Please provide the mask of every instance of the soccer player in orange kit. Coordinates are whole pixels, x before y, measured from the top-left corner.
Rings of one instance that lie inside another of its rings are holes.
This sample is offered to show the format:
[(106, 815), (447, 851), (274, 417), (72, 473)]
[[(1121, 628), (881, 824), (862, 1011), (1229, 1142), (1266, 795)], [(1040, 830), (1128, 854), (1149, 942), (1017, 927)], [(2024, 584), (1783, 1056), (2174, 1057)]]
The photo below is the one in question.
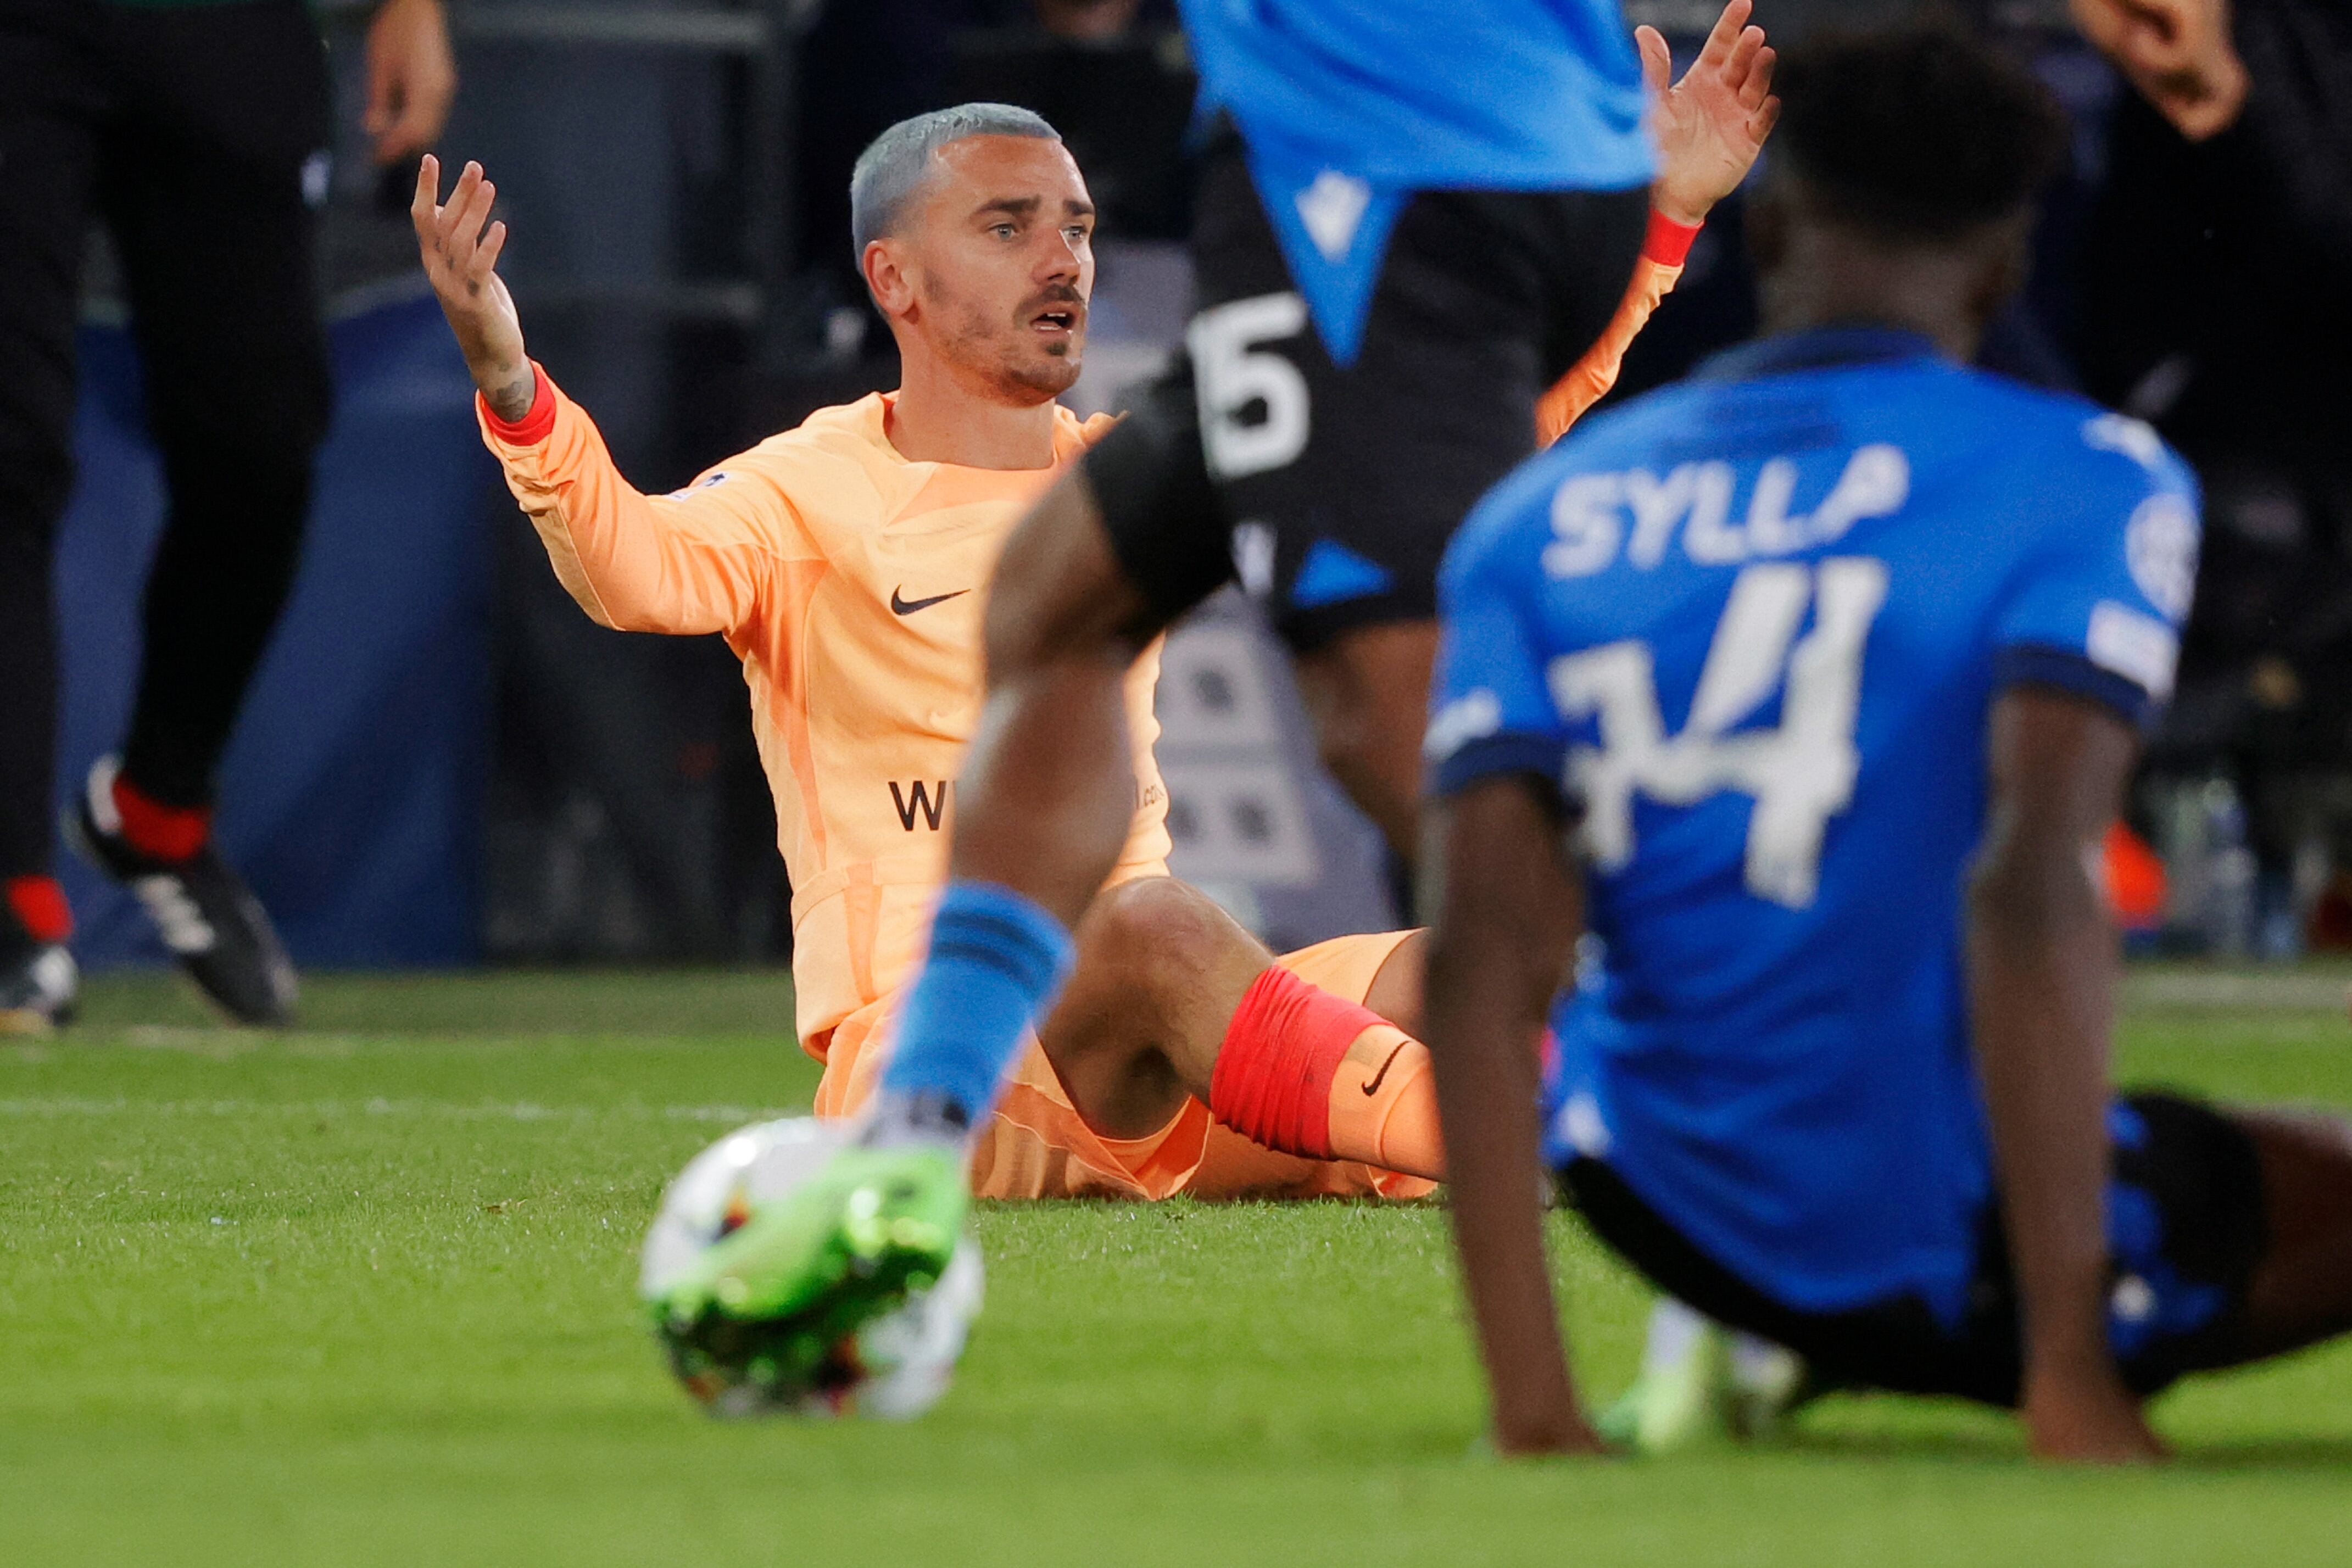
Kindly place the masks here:
[[(902, 350), (900, 389), (832, 409), (719, 465), (672, 497), (645, 497), (618, 474), (592, 420), (525, 357), (517, 313), (494, 268), (505, 225), (486, 223), (496, 191), (473, 165), (441, 207), (435, 161), (422, 166), (414, 211), (426, 266), (482, 390), (482, 429), (565, 586), (594, 620), (617, 629), (724, 635), (742, 660), (793, 885), (798, 1038), (826, 1066), (816, 1103), (821, 1115), (855, 1114), (879, 1077), (894, 998), (920, 955), (931, 903), (943, 881), (954, 781), (980, 711), (982, 605), (1002, 542), (1026, 507), (1111, 420), (1081, 421), (1054, 401), (1080, 373), (1093, 273), (1093, 208), (1079, 173), (1050, 126), (1024, 110), (971, 104), (895, 127), (860, 163), (857, 241), (868, 286)], [(1397, 1026), (1418, 1016), (1418, 938), (1410, 932), (1339, 938), (1278, 961), (1314, 984), (1302, 1006), (1236, 1011), (1273, 956), (1199, 892), (1168, 877), (1165, 793), (1152, 755), (1156, 649), (1127, 683), (1137, 783), (1119, 862), (1087, 919), (1070, 994), (1024, 1052), (1009, 1092), (975, 1143), (974, 1188), (991, 1197), (1423, 1193), (1438, 1161), (1420, 1050)], [(1335, 1039), (1361, 1063), (1335, 1102), (1350, 1125), (1285, 1130), (1282, 1154), (1218, 1124), (1206, 1107), (1227, 1036), (1275, 1043)], [(1419, 1111), (1391, 1126), (1401, 1096)]]
[[(954, 785), (982, 699), (982, 613), (990, 573), (1012, 526), (1069, 462), (1114, 422), (1078, 420), (1053, 401), (1078, 378), (1093, 277), (1092, 205), (1078, 171), (1043, 119), (1003, 105), (966, 105), (894, 126), (861, 159), (852, 197), (861, 268), (902, 352), (900, 389), (816, 413), (663, 498), (642, 496), (619, 475), (590, 419), (525, 355), (517, 315), (495, 268), (506, 226), (488, 222), (496, 189), (471, 165), (442, 206), (435, 162), (422, 167), (413, 212), (426, 267), (482, 392), (482, 428), (566, 587), (595, 620), (617, 629), (725, 634), (743, 663), (794, 894), (797, 1034), (825, 1067), (815, 1106), (822, 1115), (855, 1114), (880, 1077), (896, 998), (921, 956), (931, 904), (944, 879)], [(1156, 644), (1126, 677), (1136, 785), (1118, 862), (1077, 931), (1076, 971), (973, 1145), (973, 1191), (986, 1197), (1422, 1194), (1443, 1169), (1418, 1022), (1421, 943), (1415, 932), (1343, 937), (1277, 959), (1199, 892), (1167, 874), (1166, 800), (1152, 755)], [(1609, 387), (1624, 348), (1679, 273), (1679, 256), (1653, 249), (1635, 274), (1612, 327), (1543, 403), (1538, 431), (1548, 440)]]

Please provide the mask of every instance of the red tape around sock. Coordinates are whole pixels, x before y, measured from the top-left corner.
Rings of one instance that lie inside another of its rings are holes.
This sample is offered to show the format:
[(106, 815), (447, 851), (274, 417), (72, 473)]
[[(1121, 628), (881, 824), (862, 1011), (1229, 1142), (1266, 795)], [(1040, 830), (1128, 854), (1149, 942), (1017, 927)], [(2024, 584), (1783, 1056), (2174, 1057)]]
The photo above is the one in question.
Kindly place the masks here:
[(1329, 1096), (1339, 1066), (1354, 1040), (1381, 1019), (1360, 1004), (1319, 989), (1277, 965), (1258, 976), (1234, 1013), (1213, 1074), (1211, 1110), (1224, 1124), (1268, 1148), (1316, 1158), (1330, 1159)]
[(71, 911), (60, 884), (51, 876), (19, 876), (5, 883), (5, 899), (18, 921), (34, 941), (47, 945), (63, 944), (72, 933)]
[(121, 837), (145, 855), (167, 861), (184, 860), (196, 853), (208, 839), (212, 814), (209, 809), (173, 807), (151, 800), (119, 776), (112, 784), (112, 796), (122, 822)]

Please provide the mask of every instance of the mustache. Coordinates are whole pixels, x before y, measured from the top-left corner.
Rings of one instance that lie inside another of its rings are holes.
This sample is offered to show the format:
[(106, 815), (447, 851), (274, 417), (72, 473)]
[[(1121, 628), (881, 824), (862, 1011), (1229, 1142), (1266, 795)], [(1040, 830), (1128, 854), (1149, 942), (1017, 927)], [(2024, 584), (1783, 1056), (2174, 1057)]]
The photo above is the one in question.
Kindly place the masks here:
[(1085, 297), (1072, 285), (1063, 284), (1047, 289), (1025, 301), (1020, 310), (1021, 319), (1026, 319), (1047, 308), (1057, 306), (1075, 306), (1083, 311), (1087, 303)]

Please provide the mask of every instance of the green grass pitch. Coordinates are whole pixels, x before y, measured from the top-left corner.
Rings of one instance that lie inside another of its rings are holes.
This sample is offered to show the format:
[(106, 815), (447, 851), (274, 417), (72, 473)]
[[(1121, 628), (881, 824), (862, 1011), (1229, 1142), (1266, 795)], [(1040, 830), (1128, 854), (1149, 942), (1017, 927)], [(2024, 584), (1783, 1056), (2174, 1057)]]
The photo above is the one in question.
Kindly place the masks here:
[[(814, 1073), (785, 1041), (789, 986), (771, 976), (519, 976), (313, 980), (306, 1031), (276, 1039), (213, 1030), (168, 978), (105, 978), (80, 1030), (0, 1053), (0, 1564), (88, 1564), (1270, 1563), (2013, 1564), (2314, 1563), (2352, 1561), (2352, 1352), (2334, 1350), (2178, 1391), (2158, 1411), (2182, 1459), (2162, 1474), (2053, 1474), (2025, 1464), (2006, 1421), (1952, 1405), (1834, 1398), (1769, 1448), (1652, 1463), (1502, 1464), (1473, 1451), (1481, 1406), (1457, 1309), (1443, 1212), (1433, 1207), (1047, 1205), (982, 1212), (992, 1296), (954, 1394), (919, 1425), (722, 1425), (702, 1418), (666, 1380), (632, 1299), (635, 1248), (663, 1181), (696, 1149), (751, 1113), (805, 1106)], [(2330, 978), (2240, 993), (2162, 975), (2137, 984), (2126, 1071), (2227, 1095), (2352, 1104), (2352, 1039)], [(1606, 1396), (1631, 1375), (1645, 1301), (1642, 1291), (1560, 1215), (1556, 1251), (1587, 1391)]]

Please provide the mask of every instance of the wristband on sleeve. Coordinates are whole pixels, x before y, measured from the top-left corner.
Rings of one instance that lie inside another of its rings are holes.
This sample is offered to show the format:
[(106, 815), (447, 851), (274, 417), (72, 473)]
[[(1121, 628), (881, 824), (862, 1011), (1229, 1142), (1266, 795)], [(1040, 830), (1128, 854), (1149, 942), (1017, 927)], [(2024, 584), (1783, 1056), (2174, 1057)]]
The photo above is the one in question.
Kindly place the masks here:
[(1507, 732), (1473, 740), (1437, 763), (1430, 773), (1428, 793), (1439, 799), (1448, 798), (1490, 777), (1524, 774), (1545, 779), (1556, 793), (1566, 772), (1568, 745), (1558, 737)]
[(1682, 267), (1689, 251), (1704, 225), (1685, 225), (1672, 219), (1653, 206), (1649, 214), (1648, 225), (1642, 254), (1646, 259), (1664, 267)]
[(552, 431), (556, 411), (552, 386), (542, 367), (533, 360), (534, 393), (530, 407), (521, 419), (510, 422), (499, 417), (478, 391), (477, 400), (482, 421), (491, 434), (503, 444), (518, 446), (533, 446), (545, 440)]
[(2021, 644), (2000, 650), (1995, 660), (1995, 691), (2023, 685), (2056, 689), (2105, 706), (2145, 735), (2152, 730), (2166, 710), (2167, 703), (2131, 678), (2099, 665), (2080, 653), (2044, 645)]

